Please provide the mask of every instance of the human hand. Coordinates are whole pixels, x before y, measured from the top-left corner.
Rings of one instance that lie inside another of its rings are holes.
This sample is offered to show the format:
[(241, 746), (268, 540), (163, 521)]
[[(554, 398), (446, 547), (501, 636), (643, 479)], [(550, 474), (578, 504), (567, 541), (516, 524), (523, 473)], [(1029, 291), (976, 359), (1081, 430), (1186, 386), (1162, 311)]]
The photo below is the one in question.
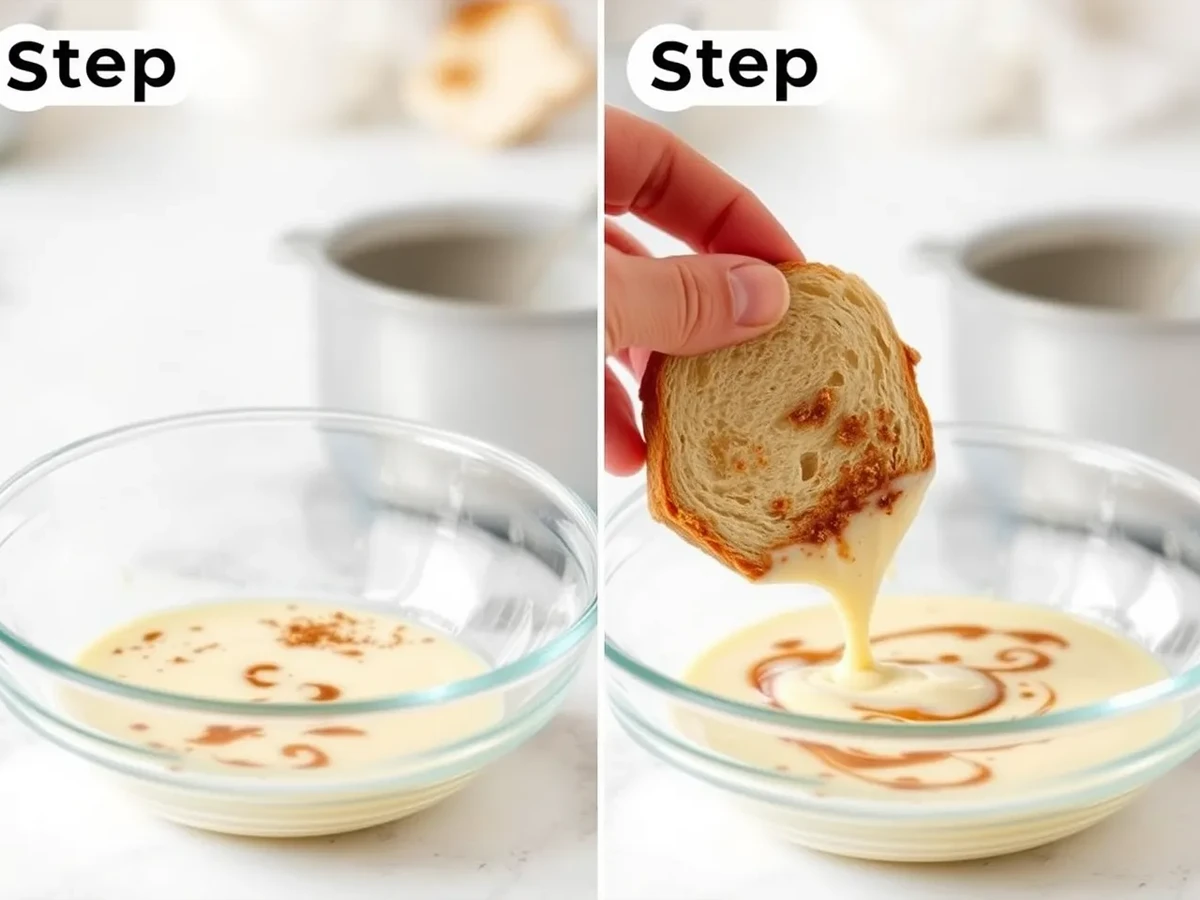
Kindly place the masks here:
[(605, 166), (605, 210), (608, 215), (631, 213), (683, 241), (698, 254), (657, 259), (614, 223), (605, 222), (605, 468), (614, 475), (631, 475), (645, 464), (645, 447), (633, 410), (632, 400), (613, 371), (611, 359), (629, 367), (640, 381), (651, 351), (689, 356), (753, 338), (771, 329), (786, 312), (789, 296), (785, 279), (771, 264), (790, 260), (803, 261), (802, 252), (761, 202), (749, 190), (663, 128), (610, 106), (606, 111)]

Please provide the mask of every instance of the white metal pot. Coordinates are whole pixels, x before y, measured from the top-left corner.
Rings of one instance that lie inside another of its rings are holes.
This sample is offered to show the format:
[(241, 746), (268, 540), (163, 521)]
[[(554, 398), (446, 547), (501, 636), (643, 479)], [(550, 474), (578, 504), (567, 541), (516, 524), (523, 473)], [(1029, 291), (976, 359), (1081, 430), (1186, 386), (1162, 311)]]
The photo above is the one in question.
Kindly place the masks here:
[(1049, 431), (1127, 447), (1200, 476), (1200, 431), (1196, 395), (1200, 379), (1200, 217), (1156, 211), (1096, 211), (1017, 219), (946, 242), (931, 242), (920, 249), (948, 278), (953, 418)]
[(313, 267), (318, 349), (318, 397), (321, 406), (412, 419), (484, 440), (516, 453), (547, 469), (588, 503), (596, 503), (598, 454), (597, 429), (598, 339), (596, 257), (594, 247), (582, 248), (554, 266), (553, 277), (531, 298), (528, 281), (556, 230), (571, 226), (570, 209), (536, 204), (430, 203), (352, 219), (330, 229), (291, 234), (287, 240)]

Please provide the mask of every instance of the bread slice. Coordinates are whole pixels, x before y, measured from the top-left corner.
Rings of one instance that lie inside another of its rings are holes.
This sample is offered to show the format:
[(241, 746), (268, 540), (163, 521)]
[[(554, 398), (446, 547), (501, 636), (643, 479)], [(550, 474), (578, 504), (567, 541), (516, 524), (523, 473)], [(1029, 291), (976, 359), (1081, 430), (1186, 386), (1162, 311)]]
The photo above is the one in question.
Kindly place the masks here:
[(472, 143), (485, 146), (497, 146), (515, 143), (531, 137), (565, 105), (580, 96), (594, 80), (594, 65), (572, 38), (563, 10), (547, 0), (475, 0), (459, 7), (437, 40), (430, 60), (407, 81), (402, 97), (413, 117)]
[(641, 384), (646, 443), (649, 505), (652, 516), (752, 581), (763, 577), (772, 566), (772, 552), (796, 545), (819, 545), (839, 540), (850, 519), (871, 502), (890, 510), (897, 479), (930, 470), (934, 462), (932, 427), (914, 377), (919, 355), (901, 340), (881, 299), (860, 279), (830, 266), (808, 263), (781, 264), (791, 290), (790, 307), (781, 323), (768, 334), (743, 344), (693, 357), (652, 356)]

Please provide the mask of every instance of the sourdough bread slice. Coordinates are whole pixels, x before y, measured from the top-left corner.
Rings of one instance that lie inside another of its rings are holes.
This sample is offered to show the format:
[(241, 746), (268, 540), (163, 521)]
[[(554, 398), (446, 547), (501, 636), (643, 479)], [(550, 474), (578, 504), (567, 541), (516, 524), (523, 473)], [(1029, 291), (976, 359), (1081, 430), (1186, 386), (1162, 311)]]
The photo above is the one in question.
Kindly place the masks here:
[(931, 422), (914, 380), (919, 355), (899, 338), (883, 301), (859, 278), (827, 265), (788, 262), (780, 266), (791, 288), (790, 307), (781, 323), (767, 334), (744, 344), (693, 357), (652, 356), (642, 382), (643, 422), (647, 446), (648, 498), (652, 516), (752, 581), (763, 577), (772, 566), (772, 552), (796, 545), (821, 545), (838, 540), (851, 518), (872, 503), (887, 511), (896, 497), (897, 479), (931, 470), (934, 460)]

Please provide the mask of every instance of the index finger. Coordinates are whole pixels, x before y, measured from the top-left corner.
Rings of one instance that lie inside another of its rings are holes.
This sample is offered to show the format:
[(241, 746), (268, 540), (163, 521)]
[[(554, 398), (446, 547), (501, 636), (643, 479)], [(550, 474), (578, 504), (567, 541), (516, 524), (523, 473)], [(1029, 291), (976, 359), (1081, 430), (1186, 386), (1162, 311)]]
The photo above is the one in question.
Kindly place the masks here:
[(664, 128), (617, 109), (607, 107), (605, 127), (605, 205), (607, 215), (631, 213), (684, 241), (696, 252), (746, 255), (773, 263), (805, 260), (802, 252), (780, 224), (751, 191)]

